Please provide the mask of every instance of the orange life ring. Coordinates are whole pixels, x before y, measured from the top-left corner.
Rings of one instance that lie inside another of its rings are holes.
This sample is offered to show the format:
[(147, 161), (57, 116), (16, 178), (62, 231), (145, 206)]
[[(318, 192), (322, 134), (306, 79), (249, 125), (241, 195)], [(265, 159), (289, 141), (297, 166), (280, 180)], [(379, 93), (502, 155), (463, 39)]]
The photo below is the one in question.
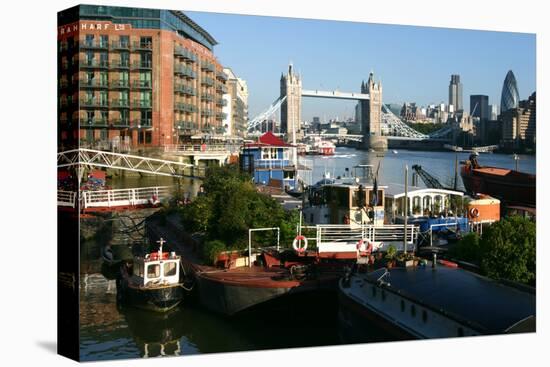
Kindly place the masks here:
[(476, 207), (470, 209), (470, 213), (471, 217), (476, 218), (479, 216), (479, 211)]
[[(367, 238), (367, 244), (366, 251), (365, 251), (367, 255), (370, 255), (372, 253), (373, 247), (373, 243), (369, 240)], [(356, 247), (359, 252), (361, 252), (361, 249), (364, 244), (365, 241), (362, 239), (360, 239)]]
[[(302, 235), (297, 235), (299, 236), (296, 236), (293, 242), (293, 249), (299, 253), (304, 253), (308, 246), (308, 241), (306, 237)], [(303, 241), (303, 247), (298, 246), (298, 241)]]

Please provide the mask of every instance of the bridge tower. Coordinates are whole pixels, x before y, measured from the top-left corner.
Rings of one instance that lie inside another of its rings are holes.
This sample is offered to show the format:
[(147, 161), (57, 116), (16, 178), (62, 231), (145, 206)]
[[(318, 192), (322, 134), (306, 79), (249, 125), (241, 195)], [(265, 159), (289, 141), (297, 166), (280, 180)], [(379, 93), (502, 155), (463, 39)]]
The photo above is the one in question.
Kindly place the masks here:
[(293, 66), (291, 62), (289, 65), (287, 75), (281, 74), (280, 85), (280, 98), (286, 96), (286, 100), (281, 104), (281, 132), (285, 134), (286, 140), (294, 144), (296, 143), (296, 132), (299, 130), (301, 121), (301, 109), (302, 87), (302, 82), (300, 76), (293, 71)]
[(370, 96), (369, 100), (360, 100), (362, 133), (363, 135), (363, 141), (362, 145), (364, 149), (373, 149), (379, 151), (387, 150), (387, 138), (381, 135), (382, 105), (382, 82), (375, 83), (373, 74), (371, 71), (367, 83), (362, 82), (361, 87), (361, 93), (368, 94)]

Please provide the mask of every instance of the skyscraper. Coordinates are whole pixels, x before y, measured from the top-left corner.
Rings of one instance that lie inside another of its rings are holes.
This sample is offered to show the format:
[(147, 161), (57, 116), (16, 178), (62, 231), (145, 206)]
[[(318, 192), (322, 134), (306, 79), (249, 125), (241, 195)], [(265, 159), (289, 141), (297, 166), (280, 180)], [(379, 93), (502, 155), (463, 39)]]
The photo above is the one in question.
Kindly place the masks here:
[(470, 95), (470, 113), (473, 117), (477, 117), (481, 120), (489, 120), (489, 111), (488, 96), (484, 95)]
[(503, 85), (501, 97), (501, 114), (510, 109), (518, 107), (519, 99), (519, 94), (516, 79), (512, 70), (509, 70), (505, 78)]
[(463, 110), (462, 87), (462, 83), (460, 81), (460, 75), (455, 74), (451, 75), (451, 78), (449, 86), (449, 104), (454, 106), (454, 111), (458, 112)]

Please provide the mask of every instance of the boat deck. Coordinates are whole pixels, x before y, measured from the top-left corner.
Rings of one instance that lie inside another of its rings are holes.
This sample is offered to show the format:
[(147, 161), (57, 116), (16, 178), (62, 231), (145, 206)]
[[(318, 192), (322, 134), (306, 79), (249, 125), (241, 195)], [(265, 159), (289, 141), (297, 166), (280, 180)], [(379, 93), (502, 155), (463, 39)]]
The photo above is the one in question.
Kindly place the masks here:
[[(412, 269), (399, 268), (389, 269), (390, 274), (383, 279), (391, 285), (387, 288), (411, 300), (422, 304), (437, 311), (444, 312), (463, 321), (470, 321), (484, 329), (479, 331), (489, 334), (501, 333), (521, 321), (536, 315), (536, 295), (495, 281), (460, 268), (452, 268), (439, 265), (434, 269), (429, 265)], [(366, 276), (371, 281), (377, 279), (382, 273), (376, 271)]]

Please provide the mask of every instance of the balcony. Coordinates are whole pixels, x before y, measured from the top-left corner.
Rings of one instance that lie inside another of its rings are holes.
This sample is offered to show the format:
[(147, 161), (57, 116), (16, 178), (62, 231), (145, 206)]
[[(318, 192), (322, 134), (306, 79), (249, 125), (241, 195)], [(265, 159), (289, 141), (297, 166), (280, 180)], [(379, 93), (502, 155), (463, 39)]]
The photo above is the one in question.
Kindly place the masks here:
[(226, 86), (224, 84), (218, 83), (216, 86), (216, 90), (219, 91), (220, 91), (225, 94), (229, 91), (228, 90)]
[(108, 120), (101, 118), (94, 118), (90, 119), (86, 118), (81, 120), (80, 127), (83, 128), (98, 128), (102, 127), (104, 128), (108, 126)]
[(132, 88), (135, 89), (152, 89), (152, 82), (149, 80), (134, 80), (132, 83)]
[(223, 112), (220, 112), (216, 114), (216, 119), (218, 120), (222, 120), (226, 118), (227, 118), (227, 114)]
[(219, 106), (226, 106), (227, 104), (227, 100), (222, 98), (218, 98), (217, 100), (216, 98), (216, 105)]
[(93, 80), (81, 80), (80, 83), (80, 87), (84, 89), (104, 88), (108, 88), (108, 84), (106, 81), (91, 79)]
[(213, 86), (214, 84), (214, 80), (212, 78), (208, 77), (204, 77), (201, 79), (201, 83), (202, 85)]
[(134, 42), (133, 45), (132, 50), (135, 51), (145, 51), (152, 52), (152, 43), (150, 42)]
[(206, 109), (201, 111), (201, 116), (205, 117), (209, 117), (214, 115), (213, 111), (209, 109)]
[(110, 66), (111, 69), (127, 69), (129, 68), (129, 64), (128, 60), (112, 60), (109, 66)]
[(128, 80), (112, 80), (110, 83), (110, 88), (115, 89), (127, 89), (129, 88), (129, 84)]
[(59, 82), (59, 87), (62, 88), (67, 88), (69, 85), (69, 81), (66, 79), (60, 79)]
[(175, 65), (174, 68), (174, 74), (186, 76), (192, 79), (194, 79), (196, 78), (196, 74), (194, 70), (193, 72), (193, 69), (187, 66), (181, 65)]
[(209, 62), (203, 62), (201, 65), (201, 70), (205, 71), (214, 72), (215, 72), (215, 68), (214, 64), (213, 64)]
[(104, 100), (88, 99), (81, 99), (80, 102), (80, 107), (89, 108), (108, 108), (109, 106), (108, 101)]
[(227, 75), (223, 72), (217, 72), (216, 75), (217, 79), (224, 81), (224, 82), (227, 81)]
[(129, 42), (113, 41), (111, 44), (111, 50), (129, 50), (130, 48)]
[(129, 101), (125, 99), (114, 99), (110, 101), (110, 107), (114, 109), (120, 108), (125, 109), (129, 108)]
[(175, 84), (174, 87), (174, 91), (177, 93), (181, 93), (185, 95), (194, 96), (195, 94), (195, 89), (192, 87), (186, 85), (180, 84)]
[(59, 45), (59, 51), (62, 52), (63, 52), (68, 50), (68, 42), (66, 41), (61, 41)]
[(198, 125), (195, 122), (183, 120), (176, 120), (175, 122), (175, 126), (179, 131), (184, 130), (192, 130), (197, 129)]
[(179, 102), (175, 102), (174, 105), (174, 110), (181, 112), (192, 113), (197, 111), (197, 107), (194, 105), (186, 103)]
[(109, 66), (109, 62), (105, 60), (99, 60), (101, 61), (95, 60), (85, 60), (79, 66), (83, 69), (96, 68), (103, 69), (107, 69)]
[(148, 128), (152, 126), (152, 122), (151, 119), (135, 119), (133, 120), (132, 121), (132, 127), (140, 129), (141, 128)]
[(188, 61), (195, 62), (197, 61), (197, 56), (192, 52), (180, 46), (176, 45), (174, 49), (174, 55)]
[(80, 48), (83, 49), (107, 50), (108, 48), (108, 43), (104, 42), (96, 41), (80, 40)]
[(152, 67), (152, 62), (150, 61), (134, 61), (131, 68), (134, 69), (151, 69)]
[(214, 100), (214, 96), (210, 94), (202, 94), (200, 98), (201, 98), (201, 101), (212, 102)]
[(109, 121), (111, 127), (118, 128), (127, 128), (130, 126), (130, 122), (129, 119), (115, 119)]
[(150, 100), (133, 100), (132, 105), (133, 108), (152, 108), (152, 104)]

